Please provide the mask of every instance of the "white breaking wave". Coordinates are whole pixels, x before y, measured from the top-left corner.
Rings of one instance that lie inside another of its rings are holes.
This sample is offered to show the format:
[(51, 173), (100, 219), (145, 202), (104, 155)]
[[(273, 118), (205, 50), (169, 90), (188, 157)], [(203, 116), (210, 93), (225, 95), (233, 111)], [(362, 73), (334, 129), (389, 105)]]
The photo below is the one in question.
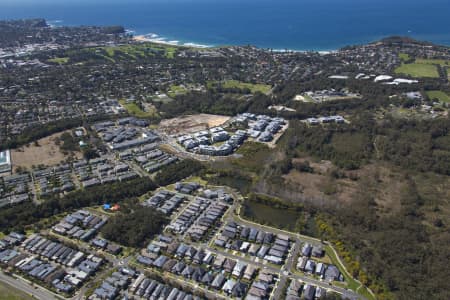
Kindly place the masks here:
[(45, 22), (51, 27), (63, 26), (62, 25), (63, 21), (61, 20), (50, 20)]
[(181, 46), (191, 47), (198, 48), (210, 48), (215, 46), (203, 44), (191, 42), (181, 42), (178, 40), (170, 40), (155, 33), (149, 33), (142, 35), (138, 36), (141, 40), (156, 43), (164, 44), (168, 45)]

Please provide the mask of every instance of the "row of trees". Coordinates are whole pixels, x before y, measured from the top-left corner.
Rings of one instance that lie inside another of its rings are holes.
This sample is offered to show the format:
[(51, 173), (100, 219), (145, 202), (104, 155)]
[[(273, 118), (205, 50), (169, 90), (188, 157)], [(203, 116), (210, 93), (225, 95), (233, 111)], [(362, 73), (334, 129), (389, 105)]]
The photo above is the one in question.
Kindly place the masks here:
[(203, 169), (203, 165), (199, 162), (195, 160), (187, 159), (174, 164), (172, 164), (162, 169), (158, 174), (155, 179), (157, 184), (161, 186), (165, 186), (176, 182), (191, 175), (197, 174)]

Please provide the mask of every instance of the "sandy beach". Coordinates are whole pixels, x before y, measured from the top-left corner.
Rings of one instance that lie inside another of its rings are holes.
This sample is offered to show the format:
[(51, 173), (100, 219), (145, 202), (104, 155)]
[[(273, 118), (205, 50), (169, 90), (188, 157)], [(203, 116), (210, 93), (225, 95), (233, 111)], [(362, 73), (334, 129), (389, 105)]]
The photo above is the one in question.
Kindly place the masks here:
[(171, 40), (166, 40), (166, 39), (155, 34), (150, 34), (148, 35), (137, 35), (133, 37), (134, 40), (140, 42), (149, 42), (166, 45), (177, 46), (182, 46), (194, 48), (211, 48), (212, 46), (193, 43), (189, 42), (190, 43), (180, 43), (179, 41), (175, 40), (169, 41)]

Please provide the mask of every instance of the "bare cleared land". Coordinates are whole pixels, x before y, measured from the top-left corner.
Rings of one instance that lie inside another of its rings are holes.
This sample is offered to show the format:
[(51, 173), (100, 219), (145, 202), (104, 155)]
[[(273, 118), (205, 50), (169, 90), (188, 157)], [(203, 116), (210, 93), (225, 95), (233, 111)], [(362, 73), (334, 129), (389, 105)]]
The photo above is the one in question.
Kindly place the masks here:
[(174, 135), (191, 133), (222, 125), (230, 119), (230, 117), (226, 116), (207, 114), (199, 114), (195, 115), (189, 115), (170, 119), (164, 120), (160, 123), (159, 130), (167, 134)]
[(66, 159), (71, 155), (74, 155), (75, 158), (81, 158), (82, 154), (79, 152), (73, 152), (66, 155), (60, 151), (59, 145), (56, 144), (56, 139), (60, 137), (64, 132), (61, 132), (39, 140), (38, 139), (37, 143), (31, 143), (27, 145), (17, 149), (11, 150), (11, 158), (14, 171), (18, 166), (29, 169), (33, 166), (42, 165), (54, 165), (58, 164)]
[[(309, 159), (313, 173), (305, 172), (300, 172), (294, 169), (288, 174), (284, 176), (285, 182), (291, 187), (295, 187), (304, 197), (312, 199), (321, 199), (330, 203), (335, 201), (342, 204), (349, 204), (364, 201), (369, 197), (373, 199), (377, 205), (379, 214), (390, 214), (398, 211), (401, 207), (400, 200), (405, 187), (405, 181), (400, 174), (394, 170), (384, 166), (376, 165), (367, 165), (358, 170), (348, 171), (340, 179), (332, 175), (334, 167), (330, 161), (312, 162)], [(294, 159), (294, 163), (304, 162), (307, 159)]]

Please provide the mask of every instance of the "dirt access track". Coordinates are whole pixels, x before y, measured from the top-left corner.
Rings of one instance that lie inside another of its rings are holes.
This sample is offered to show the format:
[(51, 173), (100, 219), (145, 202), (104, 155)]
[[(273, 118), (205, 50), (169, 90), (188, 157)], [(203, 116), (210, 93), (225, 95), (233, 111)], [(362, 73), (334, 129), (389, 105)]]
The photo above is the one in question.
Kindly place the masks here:
[(180, 117), (170, 119), (162, 120), (159, 126), (159, 131), (163, 132), (169, 135), (179, 135), (192, 133), (214, 127), (222, 125), (227, 122), (230, 118), (229, 116), (213, 115), (209, 114), (199, 114), (195, 115), (188, 115)]

